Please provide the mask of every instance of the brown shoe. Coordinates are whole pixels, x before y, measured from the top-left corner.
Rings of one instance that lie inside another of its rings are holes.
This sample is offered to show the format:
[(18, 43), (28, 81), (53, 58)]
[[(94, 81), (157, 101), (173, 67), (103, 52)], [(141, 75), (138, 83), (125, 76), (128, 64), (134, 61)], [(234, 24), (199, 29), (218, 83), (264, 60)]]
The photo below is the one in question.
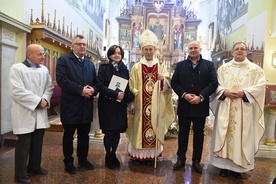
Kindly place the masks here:
[(196, 172), (201, 174), (202, 172), (202, 167), (199, 162), (200, 161), (193, 161), (192, 166)]
[(185, 161), (184, 161), (180, 159), (179, 158), (175, 164), (174, 163), (173, 170), (178, 170), (185, 166)]

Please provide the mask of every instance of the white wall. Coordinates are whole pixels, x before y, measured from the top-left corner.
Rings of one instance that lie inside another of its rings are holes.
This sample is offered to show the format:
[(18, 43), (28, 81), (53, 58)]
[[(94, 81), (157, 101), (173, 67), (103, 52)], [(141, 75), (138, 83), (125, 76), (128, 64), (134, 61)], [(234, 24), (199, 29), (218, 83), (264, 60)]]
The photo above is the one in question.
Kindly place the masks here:
[(199, 15), (198, 19), (202, 20), (203, 21), (199, 24), (198, 29), (197, 40), (199, 40), (199, 37), (202, 37), (203, 42), (206, 43), (202, 46), (202, 50), (201, 53), (203, 57), (203, 58), (211, 60), (210, 53), (211, 55), (211, 51), (210, 49), (209, 51), (207, 47), (209, 42), (210, 41), (208, 37), (208, 31), (209, 25), (213, 22), (215, 23), (214, 28), (214, 38), (215, 40), (216, 32), (216, 25), (217, 7), (217, 0), (200, 0), (199, 5)]
[(116, 19), (119, 15), (120, 17), (120, 0), (111, 0), (110, 3), (110, 9), (108, 18), (110, 22), (110, 27), (109, 46), (114, 45), (114, 44), (119, 45), (119, 37), (118, 39), (119, 31), (119, 25)]

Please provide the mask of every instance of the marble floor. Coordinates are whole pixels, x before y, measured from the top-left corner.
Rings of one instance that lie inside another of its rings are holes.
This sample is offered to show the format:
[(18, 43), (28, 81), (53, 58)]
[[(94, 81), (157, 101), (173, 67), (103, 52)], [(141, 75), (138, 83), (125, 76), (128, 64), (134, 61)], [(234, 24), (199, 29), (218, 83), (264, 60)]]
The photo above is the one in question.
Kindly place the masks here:
[[(46, 131), (43, 148), (42, 163), (42, 167), (48, 170), (49, 174), (41, 176), (35, 175), (30, 175), (34, 184), (92, 184), (96, 183), (113, 184), (142, 184), (146, 183), (153, 184), (219, 184), (241, 183), (248, 184), (254, 183), (259, 184), (270, 184), (276, 175), (276, 158), (270, 158), (256, 157), (255, 162), (255, 169), (247, 173), (243, 174), (244, 179), (238, 180), (231, 176), (227, 178), (221, 178), (218, 174), (219, 170), (208, 164), (209, 159), (210, 133), (206, 134), (202, 160), (203, 168), (203, 173), (199, 174), (193, 171), (191, 167), (191, 145), (188, 150), (185, 170), (175, 171), (172, 170), (173, 165), (176, 160), (177, 142), (177, 136), (171, 136), (165, 141), (164, 148), (163, 157), (157, 161), (157, 168), (146, 166), (147, 165), (137, 166), (133, 165), (129, 159), (127, 152), (127, 139), (123, 133), (118, 150), (118, 157), (121, 162), (121, 168), (114, 170), (112, 170), (105, 168), (104, 161), (105, 155), (103, 149), (90, 149), (88, 158), (95, 166), (94, 170), (83, 170), (82, 168), (78, 168), (78, 172), (72, 176), (64, 171), (62, 151), (62, 132), (50, 131)], [(14, 183), (14, 147), (0, 152), (0, 183), (7, 184)], [(190, 146), (192, 139), (192, 134), (190, 137)], [(77, 167), (77, 158), (74, 163)]]

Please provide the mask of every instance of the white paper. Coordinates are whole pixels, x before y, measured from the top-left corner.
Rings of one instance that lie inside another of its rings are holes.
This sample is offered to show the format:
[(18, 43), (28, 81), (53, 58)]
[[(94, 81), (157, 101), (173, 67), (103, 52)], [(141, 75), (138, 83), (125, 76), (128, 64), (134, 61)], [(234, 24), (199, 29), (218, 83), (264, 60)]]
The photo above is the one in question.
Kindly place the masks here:
[[(118, 89), (123, 92), (124, 92), (128, 83), (128, 80), (125, 79), (121, 77), (119, 77), (115, 75), (113, 75), (109, 84), (108, 88), (114, 90)], [(116, 100), (119, 102), (120, 102), (120, 100)]]

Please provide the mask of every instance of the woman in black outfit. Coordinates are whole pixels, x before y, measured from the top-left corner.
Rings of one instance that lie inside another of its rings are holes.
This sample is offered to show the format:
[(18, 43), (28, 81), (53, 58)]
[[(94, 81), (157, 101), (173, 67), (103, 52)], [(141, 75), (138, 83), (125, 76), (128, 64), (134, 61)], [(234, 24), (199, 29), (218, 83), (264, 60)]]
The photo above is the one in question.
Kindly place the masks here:
[(110, 169), (114, 169), (116, 167), (120, 167), (120, 163), (116, 156), (116, 150), (118, 146), (120, 138), (120, 133), (126, 132), (127, 126), (127, 107), (128, 103), (132, 101), (134, 97), (130, 91), (128, 85), (124, 91), (117, 90), (113, 90), (108, 88), (110, 82), (113, 75), (129, 80), (129, 72), (122, 60), (124, 56), (124, 51), (121, 47), (117, 45), (113, 45), (107, 50), (107, 55), (109, 62), (100, 65), (97, 78), (97, 87), (99, 94), (98, 109), (100, 128), (105, 135), (104, 138), (104, 145), (106, 152), (105, 162), (106, 166)]

